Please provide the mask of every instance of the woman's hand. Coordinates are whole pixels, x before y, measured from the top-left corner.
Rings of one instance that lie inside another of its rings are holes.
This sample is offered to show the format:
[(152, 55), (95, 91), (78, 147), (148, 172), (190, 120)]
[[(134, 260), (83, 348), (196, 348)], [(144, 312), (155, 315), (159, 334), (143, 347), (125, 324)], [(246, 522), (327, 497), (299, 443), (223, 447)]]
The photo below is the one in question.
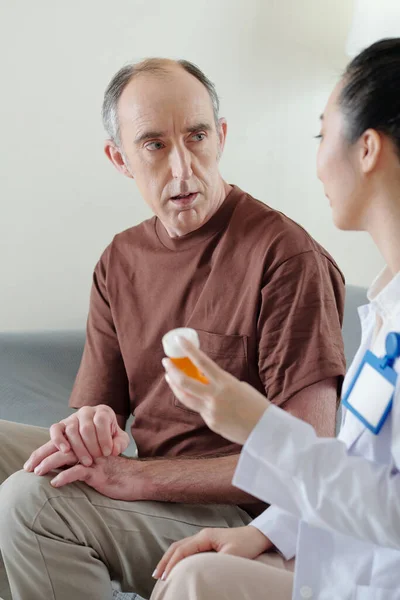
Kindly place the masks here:
[(250, 559), (254, 559), (261, 554), (272, 548), (272, 544), (268, 538), (257, 529), (251, 526), (245, 526), (236, 528), (213, 528), (205, 529), (194, 535), (172, 544), (158, 564), (153, 574), (154, 578), (165, 580), (174, 566), (180, 561), (188, 556), (203, 552), (213, 551), (237, 556)]
[(204, 384), (186, 375), (174, 365), (170, 359), (163, 359), (163, 365), (166, 371), (166, 379), (175, 395), (184, 405), (200, 414), (210, 429), (230, 440), (239, 444), (243, 445), (263, 414), (270, 404), (266, 398), (247, 383), (241, 382), (231, 375), (223, 370), (200, 350), (183, 338), (177, 338), (185, 353), (205, 376), (209, 383)]

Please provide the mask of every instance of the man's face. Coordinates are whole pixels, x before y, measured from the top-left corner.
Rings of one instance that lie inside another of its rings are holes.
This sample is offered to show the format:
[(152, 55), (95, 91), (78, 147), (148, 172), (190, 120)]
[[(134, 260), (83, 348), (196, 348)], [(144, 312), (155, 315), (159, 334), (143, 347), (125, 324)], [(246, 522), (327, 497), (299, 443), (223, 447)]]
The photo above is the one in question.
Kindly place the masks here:
[(199, 228), (209, 219), (223, 202), (226, 192), (218, 167), (219, 158), (223, 148), (226, 132), (226, 124), (222, 119), (217, 132), (211, 100), (206, 88), (194, 77), (179, 67), (172, 66), (166, 74), (139, 74), (127, 86), (122, 93), (118, 108), (121, 144), (126, 170), (113, 159), (113, 150), (106, 146), (106, 152), (120, 170), (134, 178), (141, 194), (154, 213), (158, 216), (171, 236), (181, 236)]

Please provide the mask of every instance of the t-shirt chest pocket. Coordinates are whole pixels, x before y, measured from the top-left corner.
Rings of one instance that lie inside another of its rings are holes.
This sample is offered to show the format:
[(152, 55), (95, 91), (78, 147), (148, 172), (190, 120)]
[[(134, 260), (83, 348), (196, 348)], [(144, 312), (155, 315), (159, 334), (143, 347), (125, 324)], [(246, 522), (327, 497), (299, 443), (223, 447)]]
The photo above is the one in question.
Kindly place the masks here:
[[(200, 330), (196, 328), (199, 336), (201, 349), (205, 353), (223, 369), (230, 373), (240, 380), (248, 381), (247, 339), (247, 336), (241, 335), (223, 335)], [(174, 395), (173, 395), (175, 406), (184, 411), (193, 415), (198, 414), (183, 405)]]

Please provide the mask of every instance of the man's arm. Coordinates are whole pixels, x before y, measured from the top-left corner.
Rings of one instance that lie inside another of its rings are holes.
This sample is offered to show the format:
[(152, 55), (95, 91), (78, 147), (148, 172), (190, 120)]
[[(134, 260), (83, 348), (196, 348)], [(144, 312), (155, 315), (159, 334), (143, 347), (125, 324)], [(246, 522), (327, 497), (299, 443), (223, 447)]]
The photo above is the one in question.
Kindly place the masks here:
[[(258, 323), (258, 373), (269, 400), (278, 406), (288, 409), (287, 402), (294, 410), (299, 393), (316, 383), (333, 378), (342, 378), (345, 372), (344, 350), (341, 329), (344, 301), (344, 284), (341, 274), (331, 261), (317, 252), (302, 252), (288, 260), (272, 272), (266, 272), (261, 293), (261, 305)], [(333, 433), (334, 419), (331, 423)]]
[(125, 420), (129, 416), (131, 409), (129, 390), (129, 383), (117, 333), (111, 309), (106, 282), (109, 258), (111, 250), (109, 246), (103, 254), (94, 271), (86, 333), (86, 339), (81, 362), (69, 401), (69, 406), (77, 409), (87, 406), (97, 406), (102, 404), (110, 406), (117, 415), (124, 415)]
[[(143, 499), (170, 502), (196, 503), (243, 504), (254, 504), (260, 501), (236, 488), (231, 483), (238, 460), (238, 455), (205, 459), (140, 460), (140, 466), (132, 464), (132, 474), (135, 478), (139, 477), (142, 489)], [(335, 411), (337, 396), (337, 378), (331, 378), (324, 381), (316, 383), (301, 391), (286, 402), (284, 408), (297, 417), (311, 424), (315, 429), (318, 436), (329, 437), (334, 436)], [(126, 478), (125, 485), (129, 487), (129, 478)], [(136, 493), (136, 482), (134, 486), (133, 497)]]
[[(111, 457), (98, 459), (90, 468), (78, 465), (64, 471), (57, 476), (56, 486), (61, 486), (77, 480), (84, 481), (106, 496), (127, 501), (146, 500), (170, 502), (211, 504), (209, 503), (249, 505), (259, 503), (259, 500), (234, 487), (231, 483), (238, 459), (238, 455), (221, 457), (198, 459), (174, 459), (134, 460), (123, 457)], [(311, 385), (292, 398), (288, 410), (297, 416), (313, 425), (319, 435), (332, 435), (332, 418), (331, 413), (336, 401), (336, 378), (331, 379)]]
[(291, 414), (311, 424), (319, 437), (335, 437), (336, 412), (338, 389), (338, 382), (336, 377), (333, 377), (314, 384), (302, 390), (283, 404), (282, 408)]
[[(194, 459), (171, 459), (149, 460), (140, 461), (139, 474), (136, 470), (135, 478), (139, 476), (142, 486), (143, 499), (167, 502), (176, 502), (194, 504), (209, 504), (213, 503), (228, 504), (258, 503), (260, 501), (232, 486), (231, 481), (240, 456), (236, 455), (224, 456), (214, 458)], [(125, 484), (129, 487), (129, 480)]]

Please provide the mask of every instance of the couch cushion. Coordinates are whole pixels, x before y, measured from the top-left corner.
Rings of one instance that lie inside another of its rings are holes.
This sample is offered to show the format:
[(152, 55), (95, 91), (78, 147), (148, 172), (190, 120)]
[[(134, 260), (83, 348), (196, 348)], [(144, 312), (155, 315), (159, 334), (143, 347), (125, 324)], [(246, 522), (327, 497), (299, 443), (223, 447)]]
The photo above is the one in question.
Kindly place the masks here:
[(367, 303), (367, 292), (365, 288), (348, 285), (346, 288), (346, 295), (344, 321), (342, 330), (343, 334), (347, 367), (349, 367), (360, 344), (361, 336), (361, 328), (357, 308)]
[(68, 408), (68, 399), (80, 361), (85, 337), (84, 332), (45, 332), (41, 333), (0, 333), (0, 418), (40, 426), (48, 426), (71, 414), (72, 410)]

